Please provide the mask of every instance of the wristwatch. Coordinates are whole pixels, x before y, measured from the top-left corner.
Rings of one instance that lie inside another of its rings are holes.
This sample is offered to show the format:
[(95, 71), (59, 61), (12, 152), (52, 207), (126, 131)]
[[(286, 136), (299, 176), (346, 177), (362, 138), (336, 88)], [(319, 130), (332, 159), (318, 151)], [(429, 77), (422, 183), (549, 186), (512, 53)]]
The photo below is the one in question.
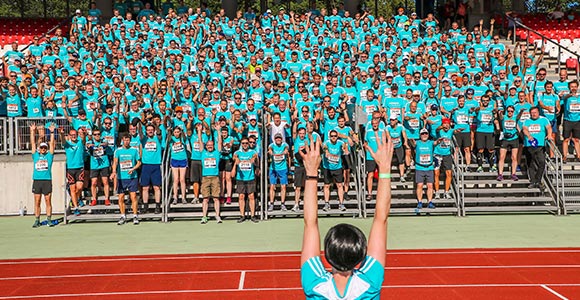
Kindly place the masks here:
[(309, 180), (309, 179), (312, 180), (318, 180), (319, 177), (317, 176), (308, 176), (307, 174), (306, 179)]

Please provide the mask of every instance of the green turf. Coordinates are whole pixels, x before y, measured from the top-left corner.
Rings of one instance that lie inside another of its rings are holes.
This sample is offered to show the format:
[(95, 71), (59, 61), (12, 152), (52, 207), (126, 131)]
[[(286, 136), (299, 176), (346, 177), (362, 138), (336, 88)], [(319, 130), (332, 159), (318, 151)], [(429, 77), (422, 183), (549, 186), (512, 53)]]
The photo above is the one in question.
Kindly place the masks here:
[[(143, 222), (138, 227), (131, 224), (119, 227), (114, 223), (97, 223), (62, 225), (52, 228), (44, 227), (36, 229), (30, 228), (34, 220), (30, 217), (2, 217), (0, 221), (0, 259), (17, 258), (122, 255), (190, 253), (293, 251), (300, 251), (302, 231), (302, 219), (279, 219), (255, 224), (248, 222), (241, 224), (228, 220), (222, 224), (217, 224), (213, 221), (206, 225), (200, 225), (198, 221), (181, 221), (165, 224), (154, 222)], [(577, 233), (580, 226), (580, 215), (558, 217), (549, 215), (492, 215), (494, 216), (444, 217), (390, 217), (388, 249), (473, 248), (538, 247), (580, 247), (580, 240)], [(360, 227), (368, 234), (371, 219), (331, 218), (324, 218), (319, 220), (323, 235), (329, 227), (340, 222), (348, 222)]]

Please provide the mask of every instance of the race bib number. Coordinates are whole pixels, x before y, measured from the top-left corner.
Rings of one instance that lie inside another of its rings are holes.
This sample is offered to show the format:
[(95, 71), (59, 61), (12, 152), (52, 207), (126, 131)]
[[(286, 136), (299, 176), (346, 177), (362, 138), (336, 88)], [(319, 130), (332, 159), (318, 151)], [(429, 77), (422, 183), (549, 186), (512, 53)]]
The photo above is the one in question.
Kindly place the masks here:
[(504, 126), (506, 130), (512, 130), (516, 128), (516, 122), (512, 120), (508, 120), (504, 122)]
[(193, 142), (193, 150), (197, 152), (201, 151), (200, 150), (200, 144), (199, 142), (195, 142), (194, 144)]
[(571, 103), (570, 106), (570, 112), (576, 113), (580, 112), (580, 103)]
[(250, 161), (241, 161), (239, 164), (240, 170), (243, 171), (251, 171), (252, 169), (252, 165)]
[(486, 123), (490, 123), (492, 120), (492, 115), (487, 113), (483, 113), (485, 114), (482, 114), (481, 118), (482, 122)]
[(258, 134), (258, 131), (248, 131), (248, 137), (251, 136), (256, 136), (257, 138)]
[(529, 111), (524, 111), (521, 116), (520, 119), (522, 120), (526, 120), (530, 119), (530, 115)]
[(203, 160), (205, 161), (204, 162), (203, 167), (208, 169), (215, 168), (217, 166), (216, 159), (214, 158), (207, 158)]
[(103, 152), (105, 152), (103, 147), (98, 147), (96, 148), (95, 148), (93, 152), (94, 154), (94, 156), (99, 157), (103, 156), (105, 153)]
[(130, 160), (123, 160), (125, 161), (121, 161), (120, 164), (121, 171), (127, 171), (133, 168), (133, 162)]
[(365, 106), (365, 112), (368, 114), (372, 114), (375, 110), (375, 106), (373, 105), (368, 105), (370, 106)]
[(107, 143), (111, 146), (114, 146), (115, 140), (114, 142), (114, 137), (112, 136), (105, 136), (104, 138)]
[(148, 151), (153, 152), (157, 151), (157, 143), (153, 142), (154, 141), (150, 141), (145, 144), (145, 150)]
[(458, 124), (467, 124), (469, 119), (467, 115), (458, 115), (457, 120)]
[(441, 148), (449, 148), (451, 144), (451, 143), (450, 139), (448, 139), (444, 138), (444, 140), (443, 138), (440, 144), (439, 144)]
[(392, 138), (392, 141), (394, 145), (398, 145), (399, 144), (401, 140), (400, 141), (400, 137), (395, 137), (397, 138)]
[(420, 124), (419, 120), (417, 119), (412, 119), (408, 121), (409, 126), (414, 129), (418, 129)]
[(40, 109), (38, 108), (33, 108), (33, 112), (36, 114), (38, 114), (40, 111)]
[(339, 162), (340, 158), (340, 156), (332, 154), (329, 154), (327, 157), (328, 161), (333, 164), (337, 164)]
[(429, 154), (422, 154), (424, 155), (420, 155), (419, 158), (420, 164), (425, 165), (431, 164), (431, 155)]
[(401, 114), (401, 109), (399, 108), (391, 108), (390, 110), (390, 114), (396, 114), (398, 116), (402, 115)]
[(187, 105), (182, 105), (182, 108), (184, 112), (190, 112), (191, 110), (191, 106)]
[(538, 124), (533, 124), (528, 126), (528, 129), (530, 133), (540, 133), (541, 129), (541, 126)]
[(178, 153), (184, 151), (184, 146), (181, 142), (177, 142), (173, 144), (172, 148), (175, 153)]
[(253, 93), (255, 94), (252, 94), (251, 98), (255, 101), (260, 101), (262, 100), (262, 96), (258, 93)]
[(281, 154), (277, 154), (273, 155), (273, 158), (274, 162), (279, 163), (285, 160), (285, 155)]
[(7, 107), (7, 111), (11, 113), (17, 113), (19, 109), (18, 110), (18, 105), (16, 104), (8, 104)]
[(48, 161), (43, 159), (44, 160), (39, 160), (35, 165), (35, 169), (38, 171), (48, 171)]
[(367, 100), (366, 90), (365, 90), (363, 91), (362, 91), (359, 93), (360, 99), (365, 100)]

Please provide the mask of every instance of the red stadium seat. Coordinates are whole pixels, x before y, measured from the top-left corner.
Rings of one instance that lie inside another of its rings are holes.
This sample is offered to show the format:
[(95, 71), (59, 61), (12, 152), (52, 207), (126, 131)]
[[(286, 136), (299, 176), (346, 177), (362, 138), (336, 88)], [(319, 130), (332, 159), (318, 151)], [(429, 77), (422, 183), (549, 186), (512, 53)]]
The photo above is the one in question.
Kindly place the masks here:
[(566, 61), (566, 68), (569, 69), (577, 69), (578, 67), (578, 60), (574, 58), (568, 58)]

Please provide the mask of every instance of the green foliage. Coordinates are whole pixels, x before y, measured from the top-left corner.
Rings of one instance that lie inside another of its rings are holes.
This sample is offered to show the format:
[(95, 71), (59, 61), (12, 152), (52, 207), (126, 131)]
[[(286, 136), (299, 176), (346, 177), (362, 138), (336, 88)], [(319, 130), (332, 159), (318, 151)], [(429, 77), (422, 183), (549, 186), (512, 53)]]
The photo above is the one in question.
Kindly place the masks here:
[[(88, 9), (89, 0), (68, 0), (69, 4), (70, 12), (67, 12), (67, 1), (57, 0), (0, 0), (0, 16), (5, 17), (17, 17), (40, 18), (46, 17), (51, 18), (61, 18), (69, 16), (75, 9), (81, 9), (85, 11)], [(46, 12), (45, 9), (45, 3), (46, 5)]]

